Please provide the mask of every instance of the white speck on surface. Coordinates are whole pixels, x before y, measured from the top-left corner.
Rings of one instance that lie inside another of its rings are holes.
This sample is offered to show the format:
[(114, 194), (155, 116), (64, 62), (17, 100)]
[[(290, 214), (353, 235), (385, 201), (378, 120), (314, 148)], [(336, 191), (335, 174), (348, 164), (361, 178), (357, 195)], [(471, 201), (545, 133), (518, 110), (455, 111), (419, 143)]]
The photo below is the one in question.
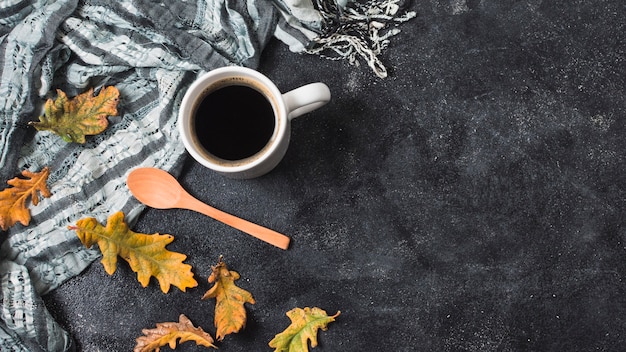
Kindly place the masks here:
[(466, 12), (470, 10), (469, 9), (466, 3), (466, 0), (452, 0), (451, 2), (452, 12), (454, 15), (458, 15)]

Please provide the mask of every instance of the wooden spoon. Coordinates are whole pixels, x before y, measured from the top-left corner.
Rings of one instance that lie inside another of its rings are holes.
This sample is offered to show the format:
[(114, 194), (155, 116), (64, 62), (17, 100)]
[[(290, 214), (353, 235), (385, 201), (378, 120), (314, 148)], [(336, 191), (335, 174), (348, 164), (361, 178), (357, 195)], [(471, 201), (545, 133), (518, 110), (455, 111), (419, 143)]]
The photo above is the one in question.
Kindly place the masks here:
[(282, 249), (288, 249), (290, 238), (280, 233), (237, 217), (212, 207), (198, 200), (185, 191), (176, 179), (170, 174), (163, 170), (155, 168), (139, 168), (130, 172), (127, 179), (127, 185), (134, 197), (144, 204), (157, 209), (168, 209), (175, 208), (193, 210), (213, 218), (235, 228)]

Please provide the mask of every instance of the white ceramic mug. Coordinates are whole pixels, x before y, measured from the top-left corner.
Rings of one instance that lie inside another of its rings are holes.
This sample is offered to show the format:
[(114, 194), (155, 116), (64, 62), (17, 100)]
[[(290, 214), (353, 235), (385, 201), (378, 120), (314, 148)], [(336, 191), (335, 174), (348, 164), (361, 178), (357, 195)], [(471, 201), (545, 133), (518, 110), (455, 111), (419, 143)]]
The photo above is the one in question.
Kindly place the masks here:
[[(203, 165), (227, 177), (243, 179), (258, 177), (272, 170), (282, 159), (286, 152), (290, 139), (292, 119), (325, 105), (330, 99), (330, 90), (323, 82), (311, 83), (282, 94), (270, 79), (257, 71), (239, 66), (229, 66), (210, 71), (202, 75), (191, 85), (183, 98), (179, 112), (178, 123), (184, 145), (192, 157)], [(229, 149), (236, 149), (257, 137), (256, 146), (250, 146), (249, 150), (229, 154)], [(225, 145), (215, 147), (218, 140)], [(260, 112), (267, 110), (266, 115)]]

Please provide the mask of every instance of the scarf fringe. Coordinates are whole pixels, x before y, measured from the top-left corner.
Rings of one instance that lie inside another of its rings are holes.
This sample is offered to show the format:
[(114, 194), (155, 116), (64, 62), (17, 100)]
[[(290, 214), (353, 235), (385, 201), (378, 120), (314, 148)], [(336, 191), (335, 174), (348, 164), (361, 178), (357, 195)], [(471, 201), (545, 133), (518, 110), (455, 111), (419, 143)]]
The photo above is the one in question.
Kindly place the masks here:
[(387, 70), (378, 57), (389, 44), (389, 38), (401, 32), (397, 27), (389, 28), (391, 25), (395, 26), (416, 17), (416, 12), (412, 11), (397, 15), (400, 9), (399, 0), (370, 0), (364, 3), (351, 2), (344, 8), (340, 7), (334, 0), (315, 0), (318, 10), (324, 19), (325, 26), (323, 34), (313, 39), (312, 45), (305, 49), (306, 53), (319, 55), (328, 59), (335, 60), (347, 59), (351, 65), (359, 66), (359, 58), (363, 59), (379, 78), (387, 78)]

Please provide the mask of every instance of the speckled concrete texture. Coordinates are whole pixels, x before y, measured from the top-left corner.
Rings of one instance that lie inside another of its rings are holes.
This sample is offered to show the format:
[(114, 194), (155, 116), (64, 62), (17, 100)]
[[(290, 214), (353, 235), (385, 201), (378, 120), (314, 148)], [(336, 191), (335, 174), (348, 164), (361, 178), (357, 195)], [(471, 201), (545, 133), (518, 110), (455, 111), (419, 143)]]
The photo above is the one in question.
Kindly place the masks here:
[[(215, 174), (188, 159), (179, 180), (190, 193), (214, 206), (292, 236), (291, 248), (285, 252), (205, 217), (186, 210), (147, 210), (133, 229), (137, 232), (174, 234), (176, 240), (167, 248), (186, 254), (201, 286), (183, 293), (175, 288), (165, 295), (155, 281), (143, 289), (125, 263), (110, 278), (98, 263), (44, 298), (52, 314), (72, 334), (80, 351), (131, 351), (142, 330), (163, 321), (176, 321), (181, 312), (213, 335), (213, 301), (199, 300), (209, 286), (207, 278), (220, 255), (241, 277), (237, 284), (252, 293), (257, 304), (247, 305), (248, 325), (242, 333), (227, 336), (219, 345), (220, 351), (271, 351), (267, 343), (290, 324), (284, 313), (295, 307), (320, 307), (329, 313), (342, 312), (328, 330), (319, 332), (319, 345), (311, 351), (621, 351), (626, 344), (626, 137), (626, 20), (623, 0), (424, 0), (416, 0), (409, 6), (419, 14), (390, 43), (382, 58), (391, 75), (379, 80), (366, 68), (291, 53), (275, 40), (265, 50), (259, 70), (269, 76), (283, 92), (313, 81), (324, 81), (334, 96), (327, 106), (293, 121), (291, 145), (281, 164), (272, 173), (254, 180), (231, 180)], [(200, 351), (193, 343), (184, 343), (178, 351)]]

